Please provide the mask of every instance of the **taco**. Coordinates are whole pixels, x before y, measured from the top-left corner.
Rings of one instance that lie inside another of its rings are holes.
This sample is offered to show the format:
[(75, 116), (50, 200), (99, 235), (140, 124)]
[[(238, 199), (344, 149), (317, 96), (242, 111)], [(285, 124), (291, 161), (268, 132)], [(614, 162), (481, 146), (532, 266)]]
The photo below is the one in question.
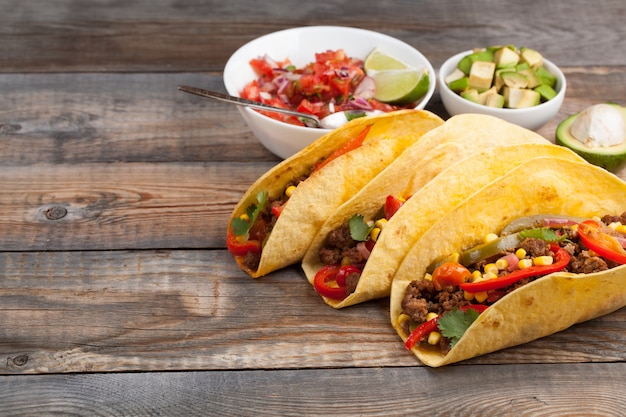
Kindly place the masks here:
[[(516, 166), (534, 157), (545, 156), (580, 161), (584, 160), (565, 148), (552, 144), (533, 132), (489, 116), (473, 115), (454, 116), (444, 125), (428, 133), (331, 215), (313, 241), (301, 263), (307, 278), (328, 305), (340, 308), (389, 295), (393, 276), (401, 261), (412, 245), (430, 225), (477, 189), (494, 180)], [(440, 144), (429, 149), (431, 139)]]
[(443, 216), (423, 234), (407, 253), (392, 282), (390, 306), (391, 323), (410, 350), (427, 366), (438, 367), (535, 340), (563, 330), (577, 323), (605, 315), (626, 305), (626, 253), (619, 242), (624, 243), (626, 218), (626, 183), (604, 170), (590, 164), (550, 158), (535, 158), (519, 166), (481, 189)]
[(429, 111), (417, 110), (404, 110), (375, 116), (354, 119), (345, 125), (327, 134), (264, 174), (248, 189), (232, 212), (227, 229), (227, 247), (240, 267), (254, 278), (262, 276), (281, 268), (300, 261), (314, 236), (330, 213), (354, 194), (426, 132), (443, 124), (443, 120)]

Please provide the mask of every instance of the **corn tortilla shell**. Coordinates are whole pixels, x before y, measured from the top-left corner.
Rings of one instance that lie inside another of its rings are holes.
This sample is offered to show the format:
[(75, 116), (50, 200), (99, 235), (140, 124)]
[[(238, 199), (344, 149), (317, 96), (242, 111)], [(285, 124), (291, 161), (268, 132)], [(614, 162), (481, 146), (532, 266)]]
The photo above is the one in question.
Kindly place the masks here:
[[(408, 284), (418, 277), (423, 277), (429, 264), (439, 256), (467, 249), (478, 244), (486, 234), (500, 231), (511, 221), (520, 217), (538, 214), (557, 214), (590, 217), (623, 212), (626, 208), (626, 183), (603, 169), (590, 164), (550, 158), (535, 158), (523, 164), (479, 190), (444, 216), (424, 233), (408, 252), (397, 271), (392, 283), (390, 306), (391, 323), (403, 340), (407, 339), (397, 324), (401, 309), (401, 302)], [(482, 313), (447, 355), (414, 347), (412, 351), (422, 363), (432, 367), (438, 367), (524, 343), (559, 332), (577, 323), (610, 313), (626, 305), (626, 265), (611, 270), (592, 274), (554, 273), (538, 279), (505, 296)]]
[[(319, 259), (318, 252), (323, 246), (329, 232), (347, 221), (355, 214), (363, 215), (365, 221), (373, 221), (383, 205), (387, 195), (411, 196), (385, 226), (363, 270), (355, 291), (343, 300), (335, 300), (323, 297), (326, 303), (335, 308), (341, 308), (370, 300), (389, 296), (393, 277), (406, 254), (421, 235), (442, 216), (467, 198), (474, 192), (505, 174), (512, 169), (536, 157), (546, 157), (570, 160), (585, 163), (583, 159), (567, 148), (548, 143), (525, 143), (502, 146), (491, 146), (493, 142), (487, 140), (479, 144), (481, 151), (468, 155), (468, 148), (475, 148), (476, 143), (463, 145), (454, 141), (440, 145), (427, 154), (428, 158), (415, 170), (413, 161), (406, 157), (418, 146), (413, 146), (351, 199), (336, 210), (322, 228), (303, 259), (303, 268), (308, 279), (312, 283), (316, 273), (323, 265)], [(464, 159), (456, 159), (464, 155)]]
[(254, 271), (245, 267), (240, 258), (235, 258), (241, 268), (254, 278), (260, 277), (301, 260), (315, 235), (327, 217), (337, 207), (347, 200), (401, 154), (407, 147), (421, 138), (423, 134), (443, 124), (443, 120), (430, 112), (422, 110), (403, 110), (376, 116), (356, 119), (322, 137), (291, 157), (283, 161), (263, 175), (248, 189), (234, 209), (228, 223), (228, 234), (232, 220), (244, 213), (249, 205), (256, 202), (256, 196), (259, 191), (267, 191), (270, 197), (280, 195), (291, 180), (307, 174), (316, 163), (330, 155), (369, 126), (370, 130), (362, 146), (343, 155), (330, 162), (300, 183), (284, 208), (271, 233), (264, 244), (258, 269)]

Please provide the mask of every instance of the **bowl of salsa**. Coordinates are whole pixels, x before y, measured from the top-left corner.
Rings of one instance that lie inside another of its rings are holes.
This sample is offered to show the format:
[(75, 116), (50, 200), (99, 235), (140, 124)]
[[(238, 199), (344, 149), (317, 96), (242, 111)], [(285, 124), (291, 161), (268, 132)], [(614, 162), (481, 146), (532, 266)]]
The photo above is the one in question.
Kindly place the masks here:
[[(429, 61), (416, 49), (409, 44), (387, 35), (363, 29), (337, 26), (312, 26), (308, 27), (287, 29), (262, 36), (240, 47), (229, 59), (224, 69), (224, 83), (228, 94), (275, 106), (287, 108), (323, 118), (328, 116), (341, 121), (332, 122), (338, 126), (355, 117), (407, 108), (423, 109), (433, 95), (435, 88), (435, 72)], [(242, 107), (238, 107), (243, 119), (260, 143), (273, 153), (282, 158), (287, 158), (305, 147), (332, 129), (307, 127), (298, 117)], [(412, 89), (413, 94), (405, 94), (383, 93), (384, 87), (379, 88), (389, 74), (397, 78), (396, 72), (407, 77), (408, 83), (414, 82), (408, 78), (421, 77), (419, 88)], [(365, 67), (366, 60), (374, 50), (393, 58), (388, 71), (368, 71)], [(399, 63), (406, 68), (396, 68), (393, 63)]]

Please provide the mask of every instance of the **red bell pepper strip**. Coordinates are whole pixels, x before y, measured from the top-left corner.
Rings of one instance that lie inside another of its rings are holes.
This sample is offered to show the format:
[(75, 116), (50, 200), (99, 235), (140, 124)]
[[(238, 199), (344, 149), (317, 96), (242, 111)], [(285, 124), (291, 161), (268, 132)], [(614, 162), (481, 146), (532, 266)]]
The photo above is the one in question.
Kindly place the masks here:
[(230, 253), (235, 256), (245, 256), (248, 252), (259, 253), (261, 250), (261, 245), (260, 241), (256, 240), (250, 239), (243, 241), (239, 241), (235, 235), (230, 231), (227, 236), (226, 243), (227, 243), (227, 247)]
[(354, 265), (345, 265), (340, 268), (336, 275), (335, 279), (338, 285), (345, 288), (346, 284), (346, 280), (348, 275), (355, 273), (361, 275), (361, 269)]
[(330, 299), (341, 300), (347, 297), (345, 286), (333, 286), (329, 285), (330, 280), (336, 282), (336, 278), (341, 266), (337, 264), (333, 264), (331, 265), (326, 265), (317, 272), (314, 278), (314, 289), (321, 295)]
[(363, 131), (346, 143), (343, 146), (336, 150), (324, 160), (317, 164), (313, 172), (317, 171), (333, 160), (361, 146), (368, 134), (371, 127), (369, 124)]
[(611, 260), (620, 264), (626, 264), (626, 252), (617, 239), (606, 233), (602, 232), (602, 226), (597, 222), (590, 219), (579, 224), (578, 232), (581, 240), (585, 246), (602, 257)]
[[(405, 347), (409, 350), (413, 348), (422, 338), (426, 336), (430, 333), (438, 330), (438, 320), (440, 316), (436, 317), (419, 325), (416, 329), (414, 329), (405, 342)], [(465, 312), (469, 309), (473, 309), (480, 314), (485, 311), (488, 307), (487, 305), (479, 304), (473, 304), (471, 305), (462, 306), (461, 310)]]
[(552, 265), (538, 266), (534, 266), (523, 269), (517, 270), (507, 275), (496, 278), (483, 281), (461, 284), (459, 288), (472, 293), (495, 290), (506, 287), (526, 278), (550, 274), (565, 269), (569, 263), (570, 257), (567, 252), (556, 244), (552, 244), (551, 249), (555, 254), (555, 261)]

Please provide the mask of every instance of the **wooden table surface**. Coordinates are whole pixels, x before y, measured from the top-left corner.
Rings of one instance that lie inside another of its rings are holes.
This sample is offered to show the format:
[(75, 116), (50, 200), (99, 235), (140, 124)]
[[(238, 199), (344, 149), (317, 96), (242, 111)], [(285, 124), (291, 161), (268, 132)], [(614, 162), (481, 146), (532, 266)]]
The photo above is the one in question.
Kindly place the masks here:
[[(609, 416), (626, 414), (626, 308), (543, 339), (440, 369), (425, 368), (404, 347), (389, 323), (388, 299), (336, 311), (326, 306), (310, 287), (298, 264), (255, 281), (239, 270), (224, 246), (227, 217), (243, 193), (254, 180), (280, 161), (257, 142), (234, 107), (195, 98), (175, 90), (179, 83), (223, 90), (222, 70), (230, 54), (252, 38), (289, 27), (323, 24), (353, 26), (383, 32), (416, 46), (438, 68), (448, 56), (473, 47), (506, 43), (534, 47), (562, 68), (568, 80), (567, 98), (558, 115), (538, 132), (553, 140), (556, 125), (568, 115), (598, 102), (613, 101), (626, 105), (626, 4), (623, 0), (591, 1), (360, 1), (356, 2), (136, 0), (118, 1), (49, 0), (45, 1), (0, 0), (0, 357), (0, 414), (15, 416), (46, 415), (372, 415), (383, 416), (418, 415), (580, 415)], [(437, 94), (426, 108), (447, 118)]]

